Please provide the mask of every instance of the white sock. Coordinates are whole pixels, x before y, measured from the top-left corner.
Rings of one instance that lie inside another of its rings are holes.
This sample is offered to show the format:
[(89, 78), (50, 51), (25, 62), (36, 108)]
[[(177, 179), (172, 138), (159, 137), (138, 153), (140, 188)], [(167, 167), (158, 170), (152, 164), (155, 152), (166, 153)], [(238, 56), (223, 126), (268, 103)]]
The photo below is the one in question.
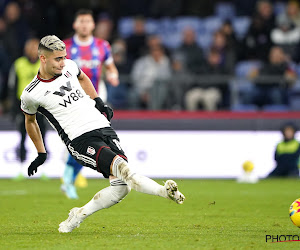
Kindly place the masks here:
[(112, 174), (117, 177), (123, 181), (131, 188), (139, 192), (140, 192), (152, 195), (157, 195), (166, 198), (168, 198), (167, 192), (165, 187), (159, 184), (153, 180), (147, 177), (134, 173), (132, 173), (126, 161), (124, 161), (121, 157), (117, 156), (114, 160), (112, 166)]
[(101, 209), (108, 208), (118, 203), (130, 192), (130, 188), (124, 182), (117, 178), (110, 181), (110, 186), (105, 188), (101, 190), (97, 193), (94, 196), (90, 201), (79, 210), (79, 214), (83, 216), (83, 218), (85, 218), (90, 215)]

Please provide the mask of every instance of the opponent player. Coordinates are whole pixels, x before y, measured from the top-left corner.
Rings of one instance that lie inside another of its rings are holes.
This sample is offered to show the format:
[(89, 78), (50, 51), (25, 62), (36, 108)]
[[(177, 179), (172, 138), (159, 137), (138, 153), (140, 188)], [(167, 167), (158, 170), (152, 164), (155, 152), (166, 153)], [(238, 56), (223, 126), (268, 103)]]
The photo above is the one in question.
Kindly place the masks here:
[(47, 155), (39, 128), (35, 118), (37, 112), (42, 113), (57, 131), (61, 138), (76, 161), (101, 173), (110, 180), (110, 186), (99, 191), (87, 204), (80, 208), (76, 207), (70, 210), (69, 217), (59, 225), (59, 232), (67, 233), (78, 227), (85, 218), (99, 210), (113, 206), (122, 200), (131, 189), (144, 193), (171, 199), (181, 205), (185, 198), (183, 194), (179, 192), (177, 184), (171, 180), (166, 181), (164, 186), (144, 176), (134, 173), (128, 165), (126, 156), (120, 145), (118, 137), (107, 119), (102, 113), (106, 113), (107, 117), (112, 117), (113, 111), (98, 96), (90, 80), (83, 71), (78, 68), (74, 61), (66, 59), (67, 54), (64, 43), (55, 36), (46, 36), (41, 39), (38, 51), (41, 64), (37, 75), (30, 84), (26, 87), (21, 96), (21, 108), (24, 112), (26, 129), (38, 152), (38, 157), (30, 164), (27, 175), (32, 176), (46, 159)]
[[(77, 64), (85, 73), (89, 77), (98, 93), (103, 96), (106, 92), (105, 85), (101, 78), (101, 69), (104, 64), (107, 81), (114, 86), (119, 85), (118, 71), (113, 61), (110, 45), (107, 41), (93, 37), (93, 31), (95, 28), (95, 24), (92, 11), (85, 9), (80, 9), (75, 15), (73, 26), (75, 33), (73, 37), (64, 41), (66, 45), (67, 57), (76, 62)], [(66, 194), (68, 198), (77, 199), (78, 197), (74, 183), (77, 176), (82, 168), (83, 167), (79, 164), (69, 154), (63, 177), (64, 184), (61, 186), (61, 190)]]

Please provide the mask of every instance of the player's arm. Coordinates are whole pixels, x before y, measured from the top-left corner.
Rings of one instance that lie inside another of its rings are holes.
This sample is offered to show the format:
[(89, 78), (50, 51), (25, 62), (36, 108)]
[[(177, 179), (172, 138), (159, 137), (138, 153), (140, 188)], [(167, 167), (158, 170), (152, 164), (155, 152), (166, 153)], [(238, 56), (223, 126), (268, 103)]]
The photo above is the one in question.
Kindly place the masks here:
[(109, 121), (112, 119), (113, 115), (113, 110), (107, 105), (106, 105), (98, 95), (91, 81), (87, 75), (86, 75), (82, 70), (78, 76), (78, 79), (81, 85), (81, 86), (87, 95), (88, 95), (96, 102), (95, 106), (101, 113), (105, 113), (106, 116)]
[(37, 172), (37, 168), (41, 165), (43, 164), (47, 157), (47, 154), (45, 148), (40, 130), (38, 124), (36, 120), (36, 115), (34, 114), (32, 115), (24, 113), (25, 117), (25, 127), (28, 134), (34, 144), (36, 148), (38, 153), (38, 157), (32, 162), (28, 169), (28, 175), (30, 176)]
[(105, 64), (106, 72), (106, 78), (109, 83), (113, 86), (118, 86), (119, 84), (119, 74), (117, 69), (114, 63), (112, 62), (113, 63)]
[(81, 86), (85, 92), (85, 93), (91, 97), (91, 99), (94, 99), (98, 97), (98, 95), (91, 81), (87, 75), (81, 70), (80, 75), (79, 73), (78, 79), (81, 85)]

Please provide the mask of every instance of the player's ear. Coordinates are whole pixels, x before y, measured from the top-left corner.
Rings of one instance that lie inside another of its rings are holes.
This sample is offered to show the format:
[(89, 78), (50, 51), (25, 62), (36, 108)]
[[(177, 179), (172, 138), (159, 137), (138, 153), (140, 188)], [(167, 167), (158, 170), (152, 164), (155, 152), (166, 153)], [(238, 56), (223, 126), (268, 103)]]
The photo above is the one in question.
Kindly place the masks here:
[(46, 58), (44, 54), (40, 54), (42, 55), (39, 55), (39, 58), (42, 63), (45, 63), (46, 62)]

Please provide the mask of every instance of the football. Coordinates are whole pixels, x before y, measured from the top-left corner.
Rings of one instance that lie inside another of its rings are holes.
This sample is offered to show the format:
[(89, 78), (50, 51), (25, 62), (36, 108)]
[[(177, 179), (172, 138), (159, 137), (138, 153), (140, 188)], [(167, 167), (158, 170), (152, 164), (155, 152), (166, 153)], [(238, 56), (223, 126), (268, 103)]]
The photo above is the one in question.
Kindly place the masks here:
[(242, 166), (245, 172), (249, 173), (253, 171), (254, 167), (254, 165), (252, 161), (245, 161)]
[(300, 227), (300, 198), (296, 199), (291, 205), (289, 210), (289, 214), (292, 221), (294, 225), (297, 225), (295, 226)]

